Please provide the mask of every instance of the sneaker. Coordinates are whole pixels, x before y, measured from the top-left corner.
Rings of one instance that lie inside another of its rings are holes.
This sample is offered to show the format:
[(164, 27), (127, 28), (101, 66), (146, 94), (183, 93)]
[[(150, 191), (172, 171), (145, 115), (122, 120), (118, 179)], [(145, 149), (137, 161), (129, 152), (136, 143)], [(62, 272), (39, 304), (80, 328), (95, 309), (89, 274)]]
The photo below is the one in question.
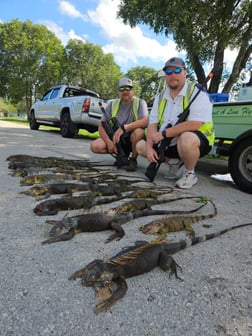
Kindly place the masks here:
[(166, 163), (168, 167), (168, 171), (164, 176), (165, 179), (178, 179), (182, 177), (184, 172), (184, 165), (182, 161), (178, 159), (171, 159)]
[(137, 169), (137, 160), (132, 158), (129, 159), (129, 164), (127, 168), (125, 169), (128, 171), (136, 171)]
[(198, 180), (197, 176), (193, 173), (192, 173), (185, 171), (182, 177), (182, 178), (177, 181), (175, 186), (182, 189), (188, 189), (190, 188), (198, 182)]

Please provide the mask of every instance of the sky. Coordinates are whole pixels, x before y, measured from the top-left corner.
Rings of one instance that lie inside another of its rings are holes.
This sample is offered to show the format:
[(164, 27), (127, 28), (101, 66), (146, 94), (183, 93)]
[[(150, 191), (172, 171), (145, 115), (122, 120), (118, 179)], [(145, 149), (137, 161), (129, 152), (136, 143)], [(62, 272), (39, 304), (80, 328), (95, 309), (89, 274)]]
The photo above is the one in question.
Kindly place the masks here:
[[(0, 22), (9, 22), (13, 19), (17, 19), (22, 22), (29, 20), (36, 24), (43, 24), (59, 38), (65, 47), (69, 39), (76, 38), (102, 47), (104, 53), (112, 53), (114, 57), (114, 61), (120, 66), (122, 72), (125, 73), (131, 68), (137, 66), (148, 66), (160, 71), (167, 59), (176, 56), (185, 59), (186, 53), (182, 52), (179, 53), (173, 40), (161, 34), (157, 35), (145, 25), (139, 25), (132, 29), (129, 25), (123, 24), (122, 20), (117, 18), (118, 5), (121, 0), (18, 0), (1, 0)], [(231, 64), (235, 56), (235, 52), (230, 51), (225, 53), (225, 61), (227, 65)]]

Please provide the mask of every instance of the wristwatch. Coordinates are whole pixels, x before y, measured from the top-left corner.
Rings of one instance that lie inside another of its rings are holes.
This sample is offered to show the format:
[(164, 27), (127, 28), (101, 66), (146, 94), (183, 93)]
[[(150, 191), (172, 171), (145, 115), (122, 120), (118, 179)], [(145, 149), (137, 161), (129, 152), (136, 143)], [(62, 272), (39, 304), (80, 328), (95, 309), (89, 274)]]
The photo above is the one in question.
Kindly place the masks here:
[(167, 138), (166, 131), (166, 129), (164, 129), (161, 134), (163, 134), (161, 135), (165, 138)]

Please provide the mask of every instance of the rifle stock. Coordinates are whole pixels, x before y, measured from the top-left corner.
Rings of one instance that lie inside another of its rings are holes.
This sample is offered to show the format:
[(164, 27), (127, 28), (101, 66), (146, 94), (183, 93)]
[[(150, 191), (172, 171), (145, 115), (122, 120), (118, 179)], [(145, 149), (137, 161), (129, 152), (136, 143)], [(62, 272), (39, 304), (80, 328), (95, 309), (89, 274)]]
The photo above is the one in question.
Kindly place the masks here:
[[(118, 154), (115, 155), (116, 163), (116, 165), (118, 169), (124, 166), (127, 166), (128, 164), (128, 157), (125, 152), (121, 143), (121, 139), (120, 142), (116, 144)], [(111, 140), (113, 140), (113, 136), (115, 132), (120, 126), (116, 118), (114, 117), (111, 119), (113, 123), (113, 129), (112, 127), (108, 121), (103, 121), (101, 122), (104, 129), (107, 134)], [(101, 103), (99, 103), (100, 109), (101, 107), (102, 112), (104, 112), (104, 109)]]

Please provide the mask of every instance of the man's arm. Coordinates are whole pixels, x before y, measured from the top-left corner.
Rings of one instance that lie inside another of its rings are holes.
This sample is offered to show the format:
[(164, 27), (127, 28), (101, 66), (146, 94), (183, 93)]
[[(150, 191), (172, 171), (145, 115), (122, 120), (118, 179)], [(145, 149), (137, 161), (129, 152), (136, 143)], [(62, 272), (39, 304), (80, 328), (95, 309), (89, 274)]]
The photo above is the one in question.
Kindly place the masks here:
[[(178, 124), (172, 127), (167, 128), (165, 134), (166, 132), (166, 137), (176, 137), (187, 131), (194, 131), (198, 130), (202, 123), (201, 121), (185, 121), (183, 122)], [(162, 132), (155, 132), (152, 136), (152, 140), (154, 144), (158, 144), (160, 141), (164, 139)]]
[(141, 118), (128, 124), (125, 124), (124, 127), (126, 132), (130, 132), (138, 128), (143, 128), (143, 129), (147, 128), (148, 124), (149, 118), (148, 116), (145, 116)]
[(158, 125), (158, 123), (153, 123), (155, 124), (149, 124), (147, 131), (146, 146), (146, 155), (149, 162), (152, 162), (157, 163), (159, 158), (159, 157), (156, 151), (153, 147), (154, 144), (153, 139), (154, 135), (155, 135), (160, 132), (157, 131)]
[(100, 121), (99, 124), (98, 129), (100, 137), (101, 138), (102, 138), (106, 145), (107, 149), (109, 153), (113, 153), (117, 154), (117, 148), (116, 146), (110, 138), (106, 131), (105, 130), (102, 124), (103, 121)]

